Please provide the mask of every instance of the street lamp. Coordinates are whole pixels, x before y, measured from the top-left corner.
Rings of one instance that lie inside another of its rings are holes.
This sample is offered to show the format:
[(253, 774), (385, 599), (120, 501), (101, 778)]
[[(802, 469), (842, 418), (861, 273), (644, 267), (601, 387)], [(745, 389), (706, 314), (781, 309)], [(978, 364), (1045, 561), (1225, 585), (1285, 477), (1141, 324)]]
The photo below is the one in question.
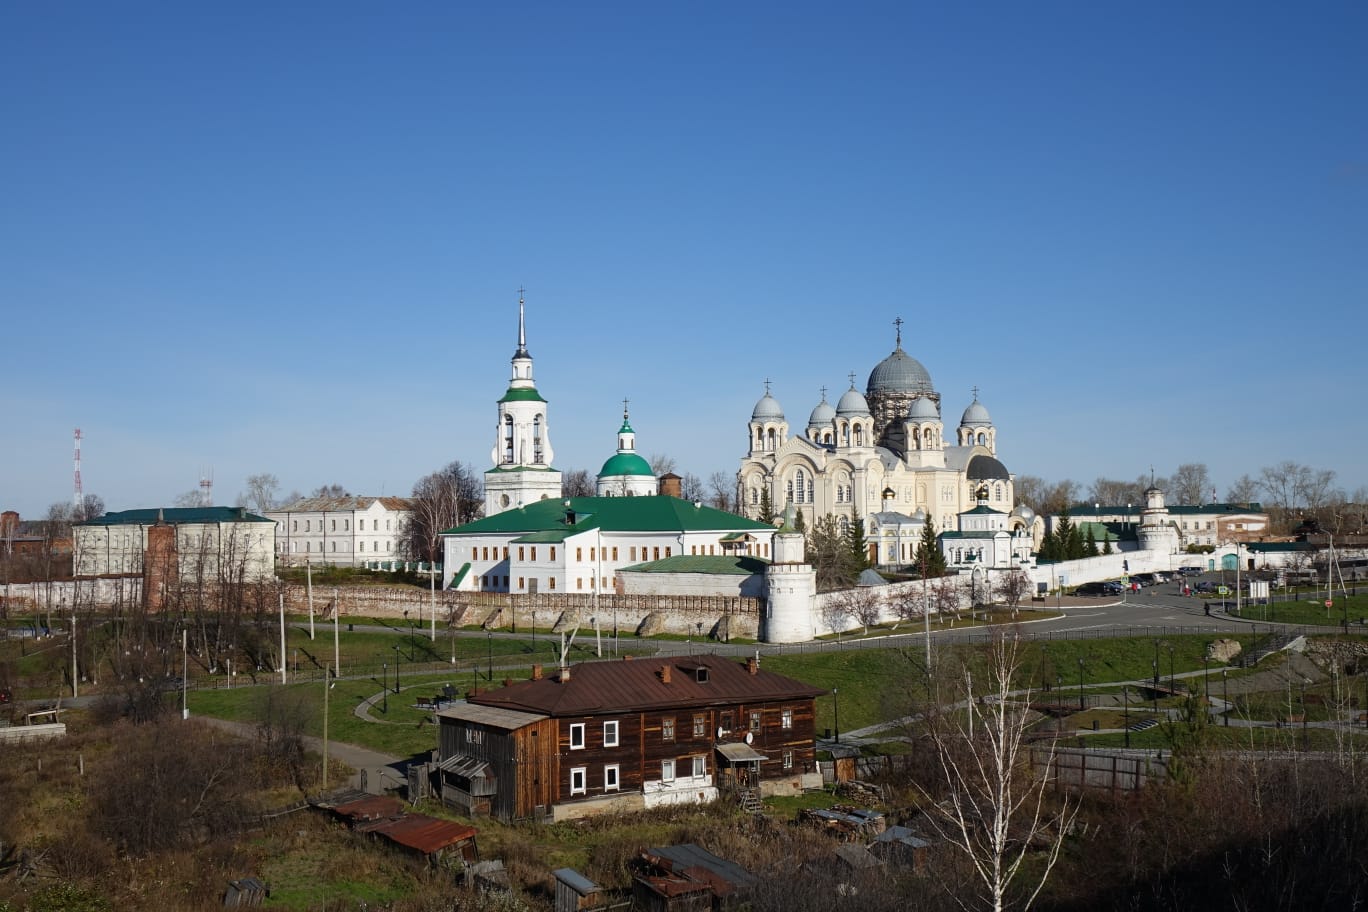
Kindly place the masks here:
[(832, 693), (834, 701), (834, 713), (835, 739), (836, 743), (840, 743), (839, 712), (839, 708), (838, 687), (833, 687)]
[(1176, 685), (1174, 665), (1175, 645), (1171, 643), (1167, 647), (1170, 654), (1170, 692), (1176, 694)]
[(389, 693), (387, 668), (389, 663), (382, 663), (382, 690), (384, 697), (382, 712), (387, 714), (388, 708), (388, 697)]
[(401, 656), (400, 649), (398, 644), (393, 644), (392, 648), (395, 652), (396, 668), (394, 692), (397, 696), (400, 692), (400, 684), (399, 686)]
[(492, 683), (492, 631), (487, 630), (487, 641), (488, 667), (487, 680)]
[(1078, 660), (1079, 672), (1079, 705), (1080, 711), (1085, 709), (1085, 702), (1083, 690), (1084, 682), (1084, 659), (1080, 657)]
[(1153, 677), (1153, 683), (1156, 688), (1160, 685), (1160, 679), (1158, 665), (1161, 641), (1157, 637), (1154, 641), (1155, 651), (1155, 657), (1152, 663)]
[(1130, 734), (1129, 711), (1128, 686), (1123, 686), (1124, 714), (1124, 745), (1128, 750), (1130, 747)]
[(1228, 687), (1227, 668), (1222, 668), (1223, 686), (1223, 699), (1225, 703), (1224, 724), (1227, 728), (1229, 724), (1230, 706), (1228, 696)]
[(1209, 656), (1204, 654), (1203, 658), (1204, 674), (1204, 697), (1208, 707), (1210, 702), (1209, 683)]

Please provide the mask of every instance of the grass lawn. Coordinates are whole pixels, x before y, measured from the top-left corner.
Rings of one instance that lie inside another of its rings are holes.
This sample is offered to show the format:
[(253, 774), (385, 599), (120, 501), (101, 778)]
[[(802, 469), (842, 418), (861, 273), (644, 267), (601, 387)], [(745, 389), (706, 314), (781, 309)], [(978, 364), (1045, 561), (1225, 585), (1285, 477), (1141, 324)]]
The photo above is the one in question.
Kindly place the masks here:
[[(1243, 601), (1239, 615), (1247, 620), (1313, 626), (1339, 626), (1347, 617), (1353, 630), (1362, 628), (1362, 621), (1368, 617), (1368, 590), (1361, 594), (1351, 594), (1346, 598), (1338, 589), (1331, 595), (1332, 607), (1328, 610), (1324, 604), (1326, 597), (1325, 590), (1317, 592), (1303, 592), (1295, 595), (1292, 601), (1282, 600), (1282, 594), (1275, 591), (1275, 600), (1270, 604), (1249, 604)], [(1232, 596), (1225, 600), (1230, 614), (1235, 615), (1234, 600)]]

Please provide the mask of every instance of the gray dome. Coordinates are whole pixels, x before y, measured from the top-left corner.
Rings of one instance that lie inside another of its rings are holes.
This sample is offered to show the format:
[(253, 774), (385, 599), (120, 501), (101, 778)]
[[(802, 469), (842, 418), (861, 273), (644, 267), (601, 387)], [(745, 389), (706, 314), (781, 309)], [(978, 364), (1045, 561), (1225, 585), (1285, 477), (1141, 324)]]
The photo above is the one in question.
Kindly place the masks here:
[(842, 417), (869, 417), (871, 413), (867, 402), (864, 396), (853, 387), (844, 393), (838, 403), (835, 414)]
[(960, 424), (964, 427), (986, 427), (992, 424), (989, 414), (985, 407), (976, 398), (964, 411)]
[(810, 416), (808, 424), (810, 426), (822, 425), (831, 422), (836, 416), (836, 411), (826, 400), (824, 392), (821, 401), (813, 410)]
[(784, 414), (779, 402), (767, 392), (755, 405), (751, 421), (784, 420)]
[(878, 393), (900, 393), (904, 394), (933, 393), (934, 389), (929, 373), (922, 364), (905, 353), (900, 346), (872, 370), (867, 383), (867, 393), (871, 395)]
[(1018, 505), (1011, 513), (1019, 517), (1028, 524), (1032, 523), (1036, 514), (1029, 506), (1023, 503)]
[(995, 480), (1010, 481), (1010, 475), (1004, 465), (994, 457), (981, 454), (970, 459), (966, 469), (966, 477), (971, 480)]
[(939, 410), (935, 402), (928, 397), (923, 396), (914, 399), (909, 409), (909, 419), (920, 421), (932, 420), (937, 421), (940, 417)]
[(923, 523), (927, 522), (927, 514), (925, 510), (919, 507), (911, 516), (911, 518), (914, 522)]

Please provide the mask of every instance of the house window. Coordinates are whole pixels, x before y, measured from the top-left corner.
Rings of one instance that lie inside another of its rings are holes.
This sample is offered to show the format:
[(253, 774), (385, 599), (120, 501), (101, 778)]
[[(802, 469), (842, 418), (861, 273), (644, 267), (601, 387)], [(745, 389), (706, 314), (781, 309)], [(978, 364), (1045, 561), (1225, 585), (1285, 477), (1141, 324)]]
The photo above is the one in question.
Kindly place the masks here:
[(759, 731), (761, 728), (762, 713), (759, 711), (752, 711), (749, 715), (749, 727), (751, 731)]
[(619, 766), (615, 764), (604, 766), (604, 791), (617, 791), (619, 788)]
[(524, 578), (519, 576), (517, 587), (519, 591), (524, 590)]
[(672, 556), (672, 549), (669, 545), (665, 549), (665, 557), (668, 558)]
[(781, 728), (787, 730), (792, 729), (793, 725), (793, 710), (790, 708), (784, 708), (781, 713)]
[(520, 562), (525, 560), (525, 551), (524, 547), (520, 546), (518, 550), (518, 559)]
[(576, 561), (583, 561), (583, 551), (582, 547), (576, 547)]
[(703, 778), (706, 774), (706, 761), (705, 757), (700, 755), (692, 757), (692, 775), (696, 778)]
[(660, 550), (658, 546), (653, 549), (653, 560), (660, 560)]
[(582, 767), (572, 768), (570, 772), (570, 791), (571, 795), (584, 794), (587, 792), (586, 784), (587, 778), (587, 773), (586, 768)]
[(706, 715), (695, 715), (693, 718), (693, 738), (702, 738), (706, 736), (707, 732), (707, 719)]
[(530, 550), (530, 559), (533, 563), (537, 561), (537, 550), (534, 545)]
[(675, 717), (668, 717), (661, 719), (662, 741), (675, 741)]
[(554, 562), (556, 559), (556, 549), (553, 545), (550, 549), (550, 561)]
[(619, 743), (619, 725), (618, 721), (605, 721), (603, 724), (603, 747), (616, 747)]
[(360, 541), (362, 542), (359, 542), (359, 551), (364, 552), (366, 550), (364, 541)]
[(572, 723), (569, 730), (570, 736), (570, 749), (575, 750), (585, 748), (585, 737), (586, 727), (585, 723)]
[(590, 547), (590, 553), (589, 557), (590, 561), (594, 561), (597, 559), (596, 552), (597, 549), (594, 547)]
[(661, 780), (667, 782), (672, 782), (675, 778), (675, 761), (671, 759), (662, 760), (661, 769)]
[(793, 768), (793, 763), (794, 759), (792, 750), (785, 750), (782, 754), (782, 768), (786, 770)]
[(349, 531), (349, 520), (344, 518), (343, 525), (343, 531)]
[(616, 546), (612, 548), (611, 557), (612, 561), (616, 562), (618, 559), (618, 549)]
[(332, 519), (330, 522), (331, 531), (336, 531), (336, 519)]
[(292, 520), (292, 531), (298, 532), (298, 524), (297, 520)]
[(583, 587), (583, 582), (584, 582), (583, 578), (576, 578), (576, 588), (582, 591)]
[(556, 589), (556, 579), (554, 576), (549, 579), (549, 585), (548, 587), (551, 591)]
[(629, 560), (635, 562), (637, 559), (636, 554), (637, 550), (635, 546), (631, 546), (633, 547), (629, 547)]

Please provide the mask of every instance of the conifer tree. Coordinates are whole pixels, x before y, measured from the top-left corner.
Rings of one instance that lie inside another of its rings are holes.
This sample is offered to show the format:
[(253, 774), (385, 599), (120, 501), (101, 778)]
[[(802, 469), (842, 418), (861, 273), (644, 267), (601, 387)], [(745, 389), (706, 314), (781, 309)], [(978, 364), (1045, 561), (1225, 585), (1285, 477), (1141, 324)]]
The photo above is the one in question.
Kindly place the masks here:
[(773, 506), (768, 487), (766, 487), (762, 490), (759, 508), (759, 521), (768, 524), (772, 524), (775, 517)]
[(1084, 554), (1088, 557), (1094, 557), (1098, 556), (1099, 552), (1093, 527), (1089, 525), (1085, 538), (1084, 547)]
[(944, 576), (946, 569), (946, 563), (944, 555), (939, 546), (933, 520), (929, 515), (923, 527), (921, 538), (914, 555), (914, 561), (924, 578), (932, 578)]
[(846, 540), (846, 545), (850, 555), (851, 566), (854, 571), (854, 576), (858, 577), (859, 573), (870, 566), (862, 518), (856, 512), (845, 532)]

